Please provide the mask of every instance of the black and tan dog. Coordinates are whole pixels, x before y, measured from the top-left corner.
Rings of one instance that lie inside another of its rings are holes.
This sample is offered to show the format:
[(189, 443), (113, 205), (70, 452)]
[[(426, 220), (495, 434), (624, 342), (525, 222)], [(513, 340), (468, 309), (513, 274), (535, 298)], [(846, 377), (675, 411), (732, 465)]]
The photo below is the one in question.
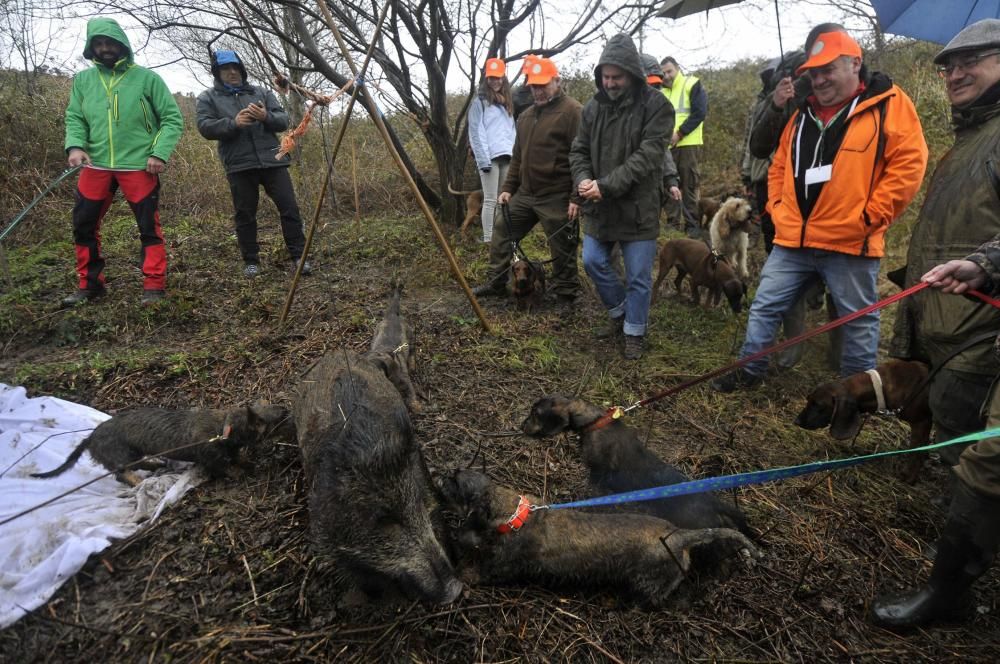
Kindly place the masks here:
[[(644, 445), (636, 431), (617, 419), (599, 428), (591, 427), (606, 413), (604, 409), (581, 400), (553, 394), (535, 401), (522, 425), (523, 433), (538, 438), (552, 436), (567, 430), (580, 434), (582, 458), (589, 471), (589, 482), (595, 492), (605, 495), (680, 483), (689, 480), (681, 471), (662, 460)], [(627, 509), (648, 513), (687, 529), (732, 528), (753, 536), (741, 511), (708, 493), (695, 494), (631, 503)]]
[(181, 411), (152, 408), (143, 408), (123, 412), (102, 423), (77, 446), (62, 465), (50, 471), (31, 475), (40, 478), (48, 478), (62, 474), (76, 463), (84, 451), (89, 451), (93, 459), (109, 470), (116, 471), (117, 480), (136, 486), (142, 479), (131, 469), (154, 470), (164, 464), (151, 460), (136, 464), (145, 456), (157, 455), (170, 459), (195, 462), (200, 465), (213, 477), (224, 476), (227, 468), (237, 462), (240, 450), (261, 440), (289, 418), (287, 410), (279, 406), (255, 405), (231, 410), (195, 410)]
[(520, 258), (512, 263), (510, 270), (511, 275), (512, 291), (518, 310), (530, 312), (539, 308), (544, 298), (546, 287), (546, 281), (544, 267), (540, 262)]
[[(693, 567), (697, 569), (720, 558), (732, 558), (741, 554), (753, 556), (757, 551), (743, 534), (730, 529), (683, 530), (660, 518), (639, 514), (588, 512), (570, 509), (529, 511), (527, 506), (541, 504), (535, 496), (524, 495), (492, 483), (484, 474), (470, 470), (459, 470), (443, 481), (441, 487), (447, 509), (460, 519), (456, 537), (460, 558), (472, 564), (463, 571), (476, 575), (471, 581), (490, 583), (532, 582), (560, 587), (598, 587), (613, 591), (649, 607), (660, 607)], [(510, 524), (513, 516), (517, 519), (515, 533)]]
[[(795, 423), (802, 428), (812, 430), (829, 426), (830, 436), (839, 440), (852, 439), (861, 428), (861, 415), (879, 412), (876, 383), (868, 372), (860, 372), (849, 377), (821, 384), (812, 390), (808, 396), (806, 405), (796, 418)], [(890, 360), (876, 367), (883, 395), (884, 409), (888, 411), (900, 409), (896, 416), (911, 426), (910, 449), (929, 444), (932, 424), (932, 416), (928, 402), (927, 365), (919, 361)], [(901, 473), (903, 479), (911, 483), (917, 480), (925, 454), (909, 454), (903, 463)]]
[(746, 287), (726, 258), (715, 253), (702, 241), (690, 239), (674, 239), (666, 242), (660, 250), (658, 258), (659, 266), (657, 277), (653, 287), (652, 301), (654, 305), (662, 283), (672, 269), (677, 268), (677, 275), (674, 282), (675, 288), (679, 294), (685, 277), (690, 276), (689, 284), (694, 304), (699, 305), (701, 296), (700, 288), (705, 287), (709, 293), (706, 297), (706, 305), (717, 306), (721, 298), (721, 294), (725, 293), (729, 305), (734, 313), (741, 313)]

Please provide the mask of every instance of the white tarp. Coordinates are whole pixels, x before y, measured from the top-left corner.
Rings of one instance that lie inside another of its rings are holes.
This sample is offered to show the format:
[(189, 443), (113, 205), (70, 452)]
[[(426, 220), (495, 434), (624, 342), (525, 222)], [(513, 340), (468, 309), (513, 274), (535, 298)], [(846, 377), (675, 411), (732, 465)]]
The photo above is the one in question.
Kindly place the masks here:
[[(0, 629), (9, 625), (29, 611), (44, 604), (64, 582), (73, 576), (92, 554), (104, 550), (113, 540), (128, 537), (157, 518), (164, 507), (177, 501), (189, 489), (200, 484), (204, 477), (191, 468), (182, 472), (164, 473), (147, 478), (135, 489), (108, 476), (53, 503), (0, 526)], [(30, 474), (57, 468), (87, 435), (110, 416), (88, 407), (51, 397), (27, 398), (24, 388), (0, 384), (0, 522), (108, 472), (85, 453), (74, 466), (61, 475), (47, 479), (31, 478)]]

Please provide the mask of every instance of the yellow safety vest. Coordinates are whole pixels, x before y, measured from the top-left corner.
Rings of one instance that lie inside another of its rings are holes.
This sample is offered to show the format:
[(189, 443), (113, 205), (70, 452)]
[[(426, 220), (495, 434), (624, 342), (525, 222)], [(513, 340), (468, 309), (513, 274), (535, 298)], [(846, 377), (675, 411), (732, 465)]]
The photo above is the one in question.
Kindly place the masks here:
[[(676, 132), (689, 116), (691, 111), (691, 90), (699, 79), (693, 76), (685, 76), (679, 71), (674, 79), (672, 87), (663, 87), (662, 92), (673, 105), (675, 113), (675, 130)], [(703, 145), (702, 129), (705, 122), (701, 122), (691, 133), (686, 135), (678, 142), (677, 146)]]

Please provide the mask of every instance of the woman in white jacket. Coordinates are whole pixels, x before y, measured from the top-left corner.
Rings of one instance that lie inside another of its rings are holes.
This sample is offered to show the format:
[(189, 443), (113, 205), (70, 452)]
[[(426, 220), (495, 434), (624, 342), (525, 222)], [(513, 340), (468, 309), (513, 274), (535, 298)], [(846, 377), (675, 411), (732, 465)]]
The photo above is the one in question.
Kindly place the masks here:
[(508, 172), (515, 136), (515, 125), (512, 113), (511, 90), (504, 61), (498, 58), (491, 58), (486, 61), (484, 78), (478, 97), (471, 105), (469, 111), (469, 139), (480, 173), (483, 192), (483, 205), (481, 213), (483, 232), (483, 242), (489, 243), (492, 235), (497, 196)]

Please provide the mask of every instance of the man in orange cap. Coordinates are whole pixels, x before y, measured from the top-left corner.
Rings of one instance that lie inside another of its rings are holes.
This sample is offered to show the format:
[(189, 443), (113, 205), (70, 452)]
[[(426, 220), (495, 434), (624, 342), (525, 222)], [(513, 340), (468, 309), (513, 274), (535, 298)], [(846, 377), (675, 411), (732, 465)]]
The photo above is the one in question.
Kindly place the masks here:
[[(876, 283), (887, 227), (900, 216), (919, 189), (929, 156), (913, 101), (883, 73), (862, 74), (862, 50), (845, 31), (819, 33), (797, 73), (807, 73), (813, 92), (801, 103), (785, 126), (768, 175), (768, 210), (775, 226), (774, 246), (762, 270), (761, 281), (752, 304), (741, 357), (747, 357), (773, 344), (783, 317), (807, 284), (820, 277), (827, 285), (837, 313), (843, 317), (877, 301)], [(874, 367), (879, 338), (879, 312), (872, 312), (844, 325), (840, 372), (845, 377)], [(768, 366), (764, 358), (712, 381), (713, 388), (724, 393), (761, 383)]]
[(577, 252), (579, 233), (577, 219), (579, 208), (571, 199), (573, 182), (569, 161), (569, 150), (579, 128), (582, 105), (562, 92), (561, 81), (555, 63), (546, 58), (539, 58), (531, 64), (527, 74), (527, 83), (533, 96), (533, 105), (518, 118), (511, 164), (497, 201), (499, 205), (509, 205), (509, 227), (506, 220), (498, 220), (491, 241), (487, 281), (472, 291), (478, 296), (505, 295), (509, 264), (513, 254), (512, 241), (518, 242), (540, 222), (548, 239), (553, 265), (549, 286), (561, 307), (572, 310), (580, 289), (577, 267)]
[[(521, 113), (531, 107), (534, 102), (530, 87), (526, 82), (517, 88), (512, 95), (513, 109), (513, 115), (515, 120), (519, 117)], [(539, 60), (541, 57), (533, 54), (527, 54), (524, 58), (521, 69), (522, 73), (526, 78), (533, 64)]]

